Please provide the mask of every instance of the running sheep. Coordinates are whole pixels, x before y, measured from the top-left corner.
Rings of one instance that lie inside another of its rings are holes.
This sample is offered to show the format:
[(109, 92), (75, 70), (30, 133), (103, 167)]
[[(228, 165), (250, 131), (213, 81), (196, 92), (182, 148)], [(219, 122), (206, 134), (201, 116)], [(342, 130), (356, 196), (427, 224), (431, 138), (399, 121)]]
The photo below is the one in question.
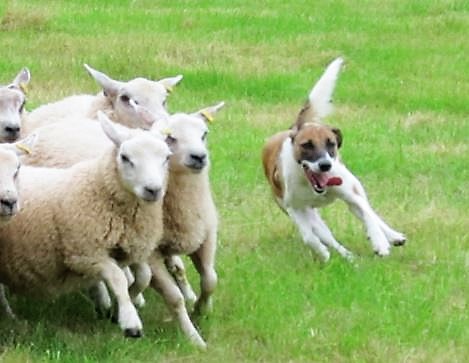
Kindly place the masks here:
[(134, 108), (131, 104), (133, 102), (142, 106), (155, 113), (166, 113), (166, 100), (169, 93), (182, 79), (182, 75), (165, 78), (155, 81), (139, 77), (126, 82), (114, 80), (105, 74), (96, 70), (85, 64), (86, 71), (102, 86), (102, 92), (96, 95), (74, 95), (58, 101), (41, 106), (29, 113), (25, 128), (25, 134), (29, 133), (40, 127), (52, 123), (84, 118), (97, 119), (97, 112), (102, 111), (113, 121), (129, 127), (135, 127), (148, 128), (145, 122), (139, 124), (135, 117)]
[[(67, 169), (23, 167), (20, 172), (20, 194), (24, 201), (23, 209), (8, 223), (0, 229), (0, 281), (14, 292), (44, 296), (62, 294), (88, 287), (102, 280), (108, 285), (115, 297), (118, 305), (118, 323), (127, 336), (137, 337), (142, 335), (142, 324), (130, 297), (137, 294), (150, 283), (151, 274), (145, 263), (155, 249), (163, 233), (162, 200), (166, 189), (168, 161), (171, 152), (163, 140), (147, 131), (128, 129), (114, 124), (103, 115), (99, 115), (103, 131), (113, 144), (99, 157), (79, 163)], [(127, 279), (120, 266), (133, 265), (137, 280), (129, 294)]]
[[(151, 129), (155, 132), (169, 132), (167, 139), (173, 154), (170, 158), (168, 189), (164, 201), (164, 236), (161, 248), (155, 251), (150, 264), (153, 270), (153, 287), (161, 292), (171, 311), (177, 318), (184, 332), (194, 344), (204, 347), (205, 343), (195, 328), (189, 317), (184, 300), (194, 300), (195, 295), (185, 276), (184, 267), (178, 255), (183, 254), (189, 255), (201, 277), (201, 293), (195, 305), (195, 312), (200, 313), (211, 308), (211, 296), (218, 280), (214, 267), (217, 230), (217, 216), (211, 193), (209, 179), (209, 162), (206, 141), (208, 130), (207, 124), (225, 104), (221, 103), (190, 114), (179, 113), (171, 116), (159, 115), (159, 119)], [(80, 122), (49, 126), (36, 130), (39, 136), (35, 148), (37, 152), (25, 157), (25, 162), (40, 165), (66, 167), (78, 161), (91, 158), (100, 153), (100, 149), (106, 144), (104, 136), (95, 129), (95, 122)], [(106, 295), (106, 291), (101, 284), (93, 294), (99, 311), (105, 311), (110, 308), (110, 300)], [(141, 107), (136, 108), (141, 111)]]

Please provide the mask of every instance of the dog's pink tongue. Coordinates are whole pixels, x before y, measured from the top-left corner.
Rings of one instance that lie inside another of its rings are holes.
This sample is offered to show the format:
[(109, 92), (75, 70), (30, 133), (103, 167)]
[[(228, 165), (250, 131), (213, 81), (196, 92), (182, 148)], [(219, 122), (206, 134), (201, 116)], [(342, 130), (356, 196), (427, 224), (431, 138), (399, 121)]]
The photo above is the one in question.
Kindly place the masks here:
[(329, 178), (326, 185), (329, 186), (338, 186), (342, 184), (342, 179), (339, 177), (333, 177)]

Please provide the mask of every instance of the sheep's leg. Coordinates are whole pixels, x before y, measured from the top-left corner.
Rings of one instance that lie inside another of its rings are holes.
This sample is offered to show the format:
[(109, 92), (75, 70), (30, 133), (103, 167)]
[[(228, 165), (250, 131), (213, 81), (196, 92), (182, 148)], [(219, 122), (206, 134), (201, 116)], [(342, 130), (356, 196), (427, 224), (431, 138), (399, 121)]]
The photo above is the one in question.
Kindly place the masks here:
[[(124, 268), (124, 273), (126, 273), (127, 280), (130, 281), (128, 277), (132, 277), (133, 281), (132, 283), (129, 283), (129, 292), (131, 297), (134, 304), (137, 308), (142, 308), (145, 304), (145, 300), (142, 293), (149, 285), (151, 280), (151, 270), (147, 263), (140, 263), (138, 264), (134, 264), (129, 268)], [(131, 276), (127, 276), (128, 274)]]
[(194, 304), (197, 299), (197, 297), (190, 284), (187, 278), (184, 264), (180, 256), (173, 255), (165, 258), (165, 263), (169, 272), (171, 273), (182, 293), (184, 297), (186, 302), (190, 304)]
[(109, 319), (112, 315), (112, 301), (107, 288), (103, 281), (100, 281), (94, 285), (89, 289), (89, 293), (90, 297), (94, 303), (96, 312), (99, 319)]
[(320, 239), (322, 243), (329, 247), (333, 248), (338, 251), (341, 256), (349, 260), (351, 260), (353, 257), (352, 253), (348, 250), (336, 240), (326, 223), (322, 219), (317, 209), (313, 208), (307, 208), (306, 213), (308, 214), (308, 218), (311, 223), (311, 226), (314, 234)]
[(211, 297), (217, 284), (217, 276), (214, 265), (215, 265), (216, 241), (216, 232), (212, 232), (209, 237), (196, 252), (190, 255), (196, 269), (200, 276), (200, 295), (194, 307), (194, 313), (199, 314), (212, 311), (212, 299)]
[(0, 303), (2, 307), (5, 314), (11, 319), (16, 319), (16, 317), (9, 304), (8, 300), (6, 296), (5, 287), (3, 284), (0, 284)]
[(184, 333), (189, 339), (191, 343), (201, 348), (206, 348), (206, 344), (194, 326), (190, 319), (185, 305), (184, 298), (179, 288), (171, 275), (168, 271), (164, 262), (164, 258), (158, 252), (154, 252), (149, 260), (149, 264), (152, 271), (152, 275), (151, 286), (160, 293), (163, 297), (172, 314), (177, 318)]
[(302, 211), (290, 208), (286, 209), (288, 214), (298, 228), (302, 236), (304, 243), (311, 247), (321, 258), (325, 263), (330, 259), (330, 254), (327, 248), (313, 232), (310, 217), (307, 211), (307, 209)]
[(104, 280), (114, 295), (116, 299), (118, 307), (118, 321), (119, 325), (124, 332), (126, 336), (133, 337), (140, 337), (142, 334), (142, 324), (135, 307), (132, 303), (129, 295), (127, 278), (121, 268), (112, 260), (104, 261), (99, 265), (101, 278)]

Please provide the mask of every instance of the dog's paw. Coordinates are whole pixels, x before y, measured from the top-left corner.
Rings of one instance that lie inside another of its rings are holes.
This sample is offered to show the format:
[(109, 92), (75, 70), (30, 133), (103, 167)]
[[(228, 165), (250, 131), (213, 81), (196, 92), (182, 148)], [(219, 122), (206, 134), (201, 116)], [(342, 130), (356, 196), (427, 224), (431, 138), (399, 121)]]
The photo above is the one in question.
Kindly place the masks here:
[(390, 254), (390, 250), (389, 247), (385, 247), (387, 248), (383, 248), (375, 249), (374, 251), (377, 256), (381, 257), (385, 257), (389, 255)]
[(406, 236), (404, 234), (397, 232), (396, 233), (389, 241), (393, 246), (404, 246), (407, 240)]

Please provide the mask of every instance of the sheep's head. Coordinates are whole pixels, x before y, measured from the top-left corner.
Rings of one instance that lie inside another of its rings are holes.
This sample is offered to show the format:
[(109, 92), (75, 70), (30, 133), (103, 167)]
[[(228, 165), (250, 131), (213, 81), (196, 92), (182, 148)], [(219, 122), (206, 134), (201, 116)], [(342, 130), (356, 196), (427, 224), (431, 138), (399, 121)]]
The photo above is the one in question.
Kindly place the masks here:
[(150, 202), (158, 201), (162, 198), (165, 192), (167, 179), (168, 163), (171, 152), (168, 146), (162, 137), (158, 137), (148, 131), (136, 129), (130, 129), (124, 126), (116, 124), (109, 120), (101, 111), (98, 116), (104, 132), (107, 136), (114, 144), (117, 149), (116, 164), (121, 180), (126, 189), (141, 199)]
[(166, 100), (173, 87), (177, 85), (182, 79), (182, 75), (162, 79), (158, 81), (154, 81), (143, 78), (136, 78), (127, 82), (118, 81), (112, 79), (103, 73), (95, 70), (87, 65), (84, 65), (93, 78), (102, 86), (104, 95), (108, 98), (113, 107), (115, 117), (115, 121), (129, 127), (149, 128), (147, 124), (136, 117), (134, 107), (130, 104), (133, 102), (138, 105), (143, 106), (151, 112), (167, 114), (166, 105)]
[(166, 141), (170, 147), (173, 154), (170, 159), (170, 168), (172, 172), (185, 172), (190, 171), (196, 173), (200, 172), (206, 168), (209, 164), (209, 154), (207, 146), (208, 123), (212, 121), (215, 114), (224, 106), (223, 101), (217, 105), (205, 108), (197, 112), (191, 114), (179, 113), (169, 116), (164, 120), (156, 122), (152, 130), (156, 132), (161, 132), (167, 135)]
[(30, 73), (27, 68), (23, 68), (10, 85), (4, 86), (0, 86), (0, 142), (13, 142), (19, 138), (21, 129), (21, 120), (26, 100), (24, 90), (30, 79)]
[(25, 139), (11, 144), (0, 144), (0, 223), (7, 221), (19, 211), (20, 206), (18, 194), (18, 175), (20, 167), (20, 161), (18, 157), (26, 153), (30, 153), (30, 148), (35, 141), (36, 137), (34, 134)]

